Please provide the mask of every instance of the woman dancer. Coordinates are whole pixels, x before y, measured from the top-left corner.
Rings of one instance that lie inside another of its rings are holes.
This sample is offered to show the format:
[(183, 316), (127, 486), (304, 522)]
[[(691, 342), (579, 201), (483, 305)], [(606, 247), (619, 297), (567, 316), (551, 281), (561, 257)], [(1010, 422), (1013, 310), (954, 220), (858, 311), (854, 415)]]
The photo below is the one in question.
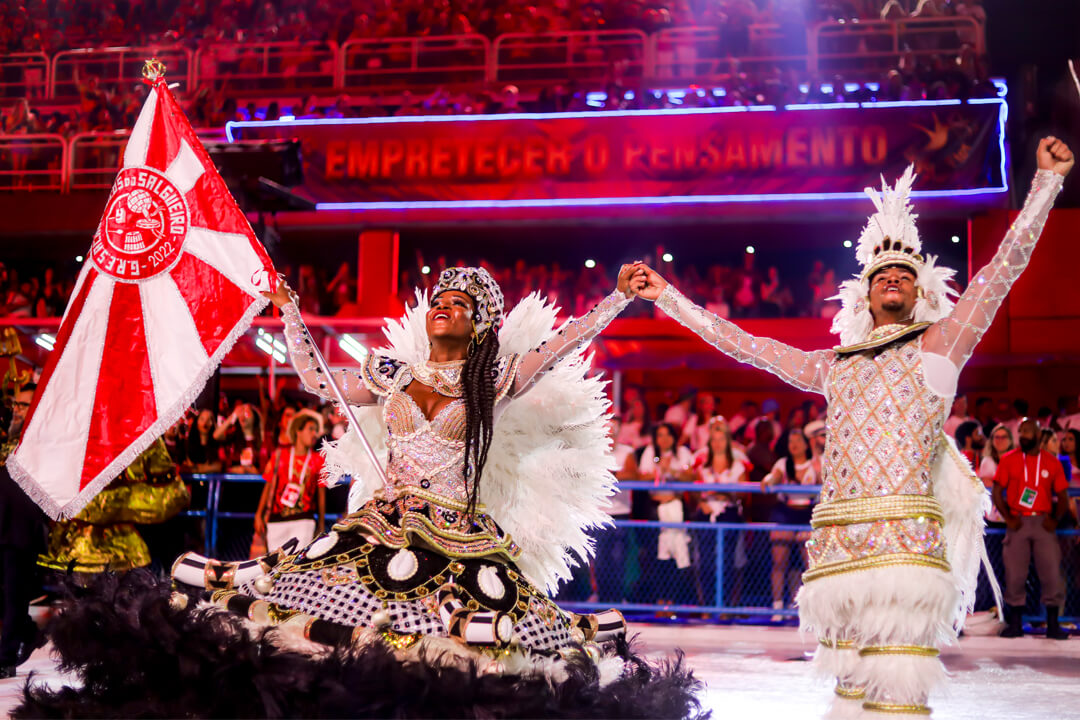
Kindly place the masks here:
[[(155, 698), (177, 686), (199, 687), (207, 677), (243, 677), (220, 698), (155, 700), (170, 715), (214, 716), (239, 714), (234, 692), (261, 706), (241, 714), (352, 716), (679, 716), (696, 714), (695, 681), (677, 665), (657, 671), (629, 653), (624, 640), (625, 624), (616, 611), (580, 617), (563, 611), (548, 596), (575, 563), (568, 550), (587, 558), (592, 548), (586, 530), (608, 521), (600, 509), (613, 481), (604, 419), (609, 405), (580, 351), (628, 304), (635, 265), (622, 268), (617, 289), (585, 316), (552, 330), (556, 309), (528, 297), (503, 321), (503, 294), (487, 272), (478, 268), (451, 268), (440, 275), (429, 310), (426, 301), (387, 331), (391, 349), (370, 355), (359, 372), (337, 371), (334, 378), (349, 403), (379, 413), (371, 439), (389, 452), (384, 485), (347, 437), (326, 453), (330, 478), (347, 471), (355, 480), (350, 515), (303, 548), (293, 540), (260, 559), (226, 564), (188, 553), (173, 566), (177, 584), (207, 588), (212, 604), (233, 611), (174, 615), (157, 606), (120, 613), (125, 617), (168, 617), (176, 633), (146, 632), (155, 648), (164, 636), (205, 643), (194, 658), (162, 646), (162, 665), (176, 654), (187, 658), (167, 688), (138, 675), (99, 682), (79, 699), (98, 702), (121, 682)], [(323, 399), (332, 397), (293, 295), (285, 286), (269, 296), (282, 311), (292, 360), (305, 385)], [(66, 707), (71, 714), (139, 714), (140, 705), (114, 705)], [(261, 643), (250, 651), (238, 616)], [(306, 649), (313, 657), (275, 649), (282, 644)], [(89, 625), (85, 605), (68, 611)], [(137, 674), (159, 667), (143, 660)], [(93, 672), (117, 674), (97, 663)], [(116, 592), (123, 608), (129, 595)]]
[[(380, 406), (387, 431), (387, 484), (328, 533), (255, 579), (244, 582), (244, 570), (221, 564), (221, 578), (212, 577), (215, 563), (189, 555), (178, 562), (173, 576), (181, 582), (208, 580), (207, 589), (223, 591), (216, 601), (246, 615), (261, 612), (303, 614), (310, 622), (304, 636), (334, 645), (350, 644), (358, 631), (374, 631), (406, 648), (428, 636), (453, 638), (464, 646), (503, 648), (514, 642), (529, 650), (552, 651), (622, 629), (617, 613), (607, 615), (602, 631), (593, 617), (577, 619), (559, 610), (536, 585), (549, 583), (548, 568), (518, 567), (524, 550), (505, 526), (514, 524), (513, 518), (494, 518), (483, 502), (495, 424), (510, 402), (520, 397), (560, 361), (590, 341), (630, 302), (629, 285), (634, 266), (625, 266), (617, 289), (583, 318), (572, 321), (528, 353), (501, 355), (498, 330), (503, 318), (503, 297), (493, 278), (482, 268), (453, 268), (442, 272), (424, 321), (431, 354), (421, 362), (410, 363), (382, 354), (371, 353), (359, 372), (338, 371), (334, 378), (352, 406)], [(324, 399), (333, 399), (292, 292), (284, 286), (267, 295), (282, 311), (292, 361), (306, 387)], [(355, 458), (344, 458), (354, 476), (363, 474)]]

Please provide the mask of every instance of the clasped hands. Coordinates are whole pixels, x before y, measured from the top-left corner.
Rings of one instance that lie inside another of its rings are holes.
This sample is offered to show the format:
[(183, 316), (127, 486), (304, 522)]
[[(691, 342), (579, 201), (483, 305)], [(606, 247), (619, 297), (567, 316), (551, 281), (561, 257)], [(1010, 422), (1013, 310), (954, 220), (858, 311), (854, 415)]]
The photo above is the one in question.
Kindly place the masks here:
[(657, 272), (649, 267), (642, 260), (621, 266), (616, 289), (627, 297), (637, 296), (650, 301), (656, 301), (668, 284)]

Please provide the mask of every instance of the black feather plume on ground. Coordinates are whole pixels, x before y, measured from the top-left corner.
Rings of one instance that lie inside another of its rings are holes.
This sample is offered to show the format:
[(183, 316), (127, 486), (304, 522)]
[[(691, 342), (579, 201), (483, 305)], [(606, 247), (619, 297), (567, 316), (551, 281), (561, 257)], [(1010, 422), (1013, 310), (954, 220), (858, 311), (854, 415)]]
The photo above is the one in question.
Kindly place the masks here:
[(695, 696), (704, 687), (685, 666), (682, 655), (656, 665), (637, 657), (623, 640), (611, 649), (628, 663), (623, 676), (601, 688), (596, 667), (587, 661), (567, 662), (566, 680), (556, 683), (543, 676), (481, 674), (475, 666), (448, 666), (422, 662), (401, 662), (383, 645), (341, 649), (316, 657), (278, 647), (264, 633), (251, 637), (238, 617), (220, 611), (178, 610), (170, 605), (170, 587), (146, 571), (134, 571), (123, 576), (103, 575), (88, 588), (71, 587), (48, 630), (60, 668), (82, 679), (82, 687), (51, 690), (28, 679), (22, 704), (12, 713), (14, 718), (181, 717), (283, 718), (288, 717), (477, 718), (708, 718)]

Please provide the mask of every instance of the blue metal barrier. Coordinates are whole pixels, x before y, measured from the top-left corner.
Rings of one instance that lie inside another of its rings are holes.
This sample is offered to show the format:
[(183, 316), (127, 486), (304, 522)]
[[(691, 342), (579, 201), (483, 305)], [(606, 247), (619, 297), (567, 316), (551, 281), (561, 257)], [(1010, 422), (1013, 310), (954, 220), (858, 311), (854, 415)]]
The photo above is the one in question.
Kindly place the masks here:
[[(574, 578), (561, 587), (557, 600), (568, 609), (587, 611), (614, 607), (628, 613), (667, 613), (709, 616), (761, 616), (792, 620), (798, 613), (791, 605), (806, 561), (803, 545), (811, 526), (756, 522), (717, 522), (691, 521), (676, 523), (645, 520), (620, 520), (596, 535), (598, 550), (594, 563), (577, 569)], [(185, 476), (186, 480), (207, 483), (207, 508), (187, 510), (186, 516), (205, 519), (205, 551), (208, 556), (228, 560), (246, 559), (245, 549), (250, 542), (254, 511), (221, 510), (221, 492), (226, 483), (264, 483), (262, 476), (254, 474), (195, 474)], [(779, 485), (765, 488), (758, 483), (721, 484), (620, 482), (620, 490), (757, 494), (818, 495), (821, 486)], [(1059, 530), (1067, 595), (1063, 616), (1080, 617), (1080, 529)], [(676, 532), (676, 545), (685, 541), (690, 564), (680, 569), (677, 561), (657, 559), (661, 531)], [(1001, 553), (1004, 528), (988, 528), (986, 542), (989, 555), (999, 581), (1004, 582)], [(1029, 614), (1039, 615), (1038, 584), (1033, 572), (1028, 582)], [(985, 575), (981, 577), (977, 608), (984, 611), (993, 605)], [(230, 521), (231, 551), (219, 552), (221, 521)], [(1070, 488), (1070, 496), (1080, 496), (1080, 488)], [(342, 516), (328, 512), (328, 523)]]

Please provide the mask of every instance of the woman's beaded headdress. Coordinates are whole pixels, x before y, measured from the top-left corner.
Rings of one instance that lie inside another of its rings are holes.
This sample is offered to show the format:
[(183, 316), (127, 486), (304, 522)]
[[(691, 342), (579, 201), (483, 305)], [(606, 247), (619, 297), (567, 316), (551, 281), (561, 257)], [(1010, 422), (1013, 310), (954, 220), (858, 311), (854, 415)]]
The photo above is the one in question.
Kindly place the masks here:
[(441, 273), (433, 294), (433, 298), (449, 290), (460, 291), (470, 296), (475, 304), (475, 331), (478, 336), (482, 336), (490, 329), (498, 329), (502, 322), (504, 307), (504, 299), (500, 288), (486, 269), (477, 267), (456, 267), (446, 269)]

